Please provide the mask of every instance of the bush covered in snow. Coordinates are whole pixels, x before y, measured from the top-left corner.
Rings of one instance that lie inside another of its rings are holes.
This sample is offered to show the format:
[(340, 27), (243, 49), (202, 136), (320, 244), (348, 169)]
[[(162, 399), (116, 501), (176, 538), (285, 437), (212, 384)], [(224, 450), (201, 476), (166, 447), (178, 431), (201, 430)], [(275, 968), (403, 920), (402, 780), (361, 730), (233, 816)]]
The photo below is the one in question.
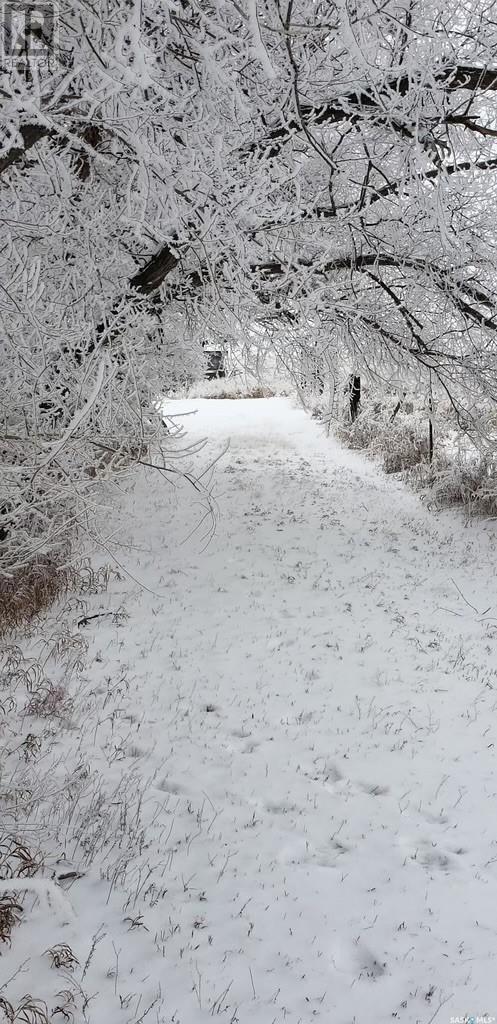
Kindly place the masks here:
[(386, 473), (396, 473), (408, 470), (422, 462), (427, 460), (429, 455), (428, 424), (425, 412), (411, 402), (403, 403), (394, 416), (399, 400), (395, 395), (373, 400), (366, 394), (360, 414), (353, 423), (340, 424), (337, 428), (338, 435), (350, 448), (367, 450), (370, 454), (380, 459)]
[(497, 516), (497, 463), (495, 459), (475, 452), (473, 458), (464, 461), (458, 456), (443, 456), (435, 460), (432, 466), (426, 463), (418, 465), (410, 476), (410, 483), (422, 492), (427, 501), (438, 507), (447, 507), (461, 504), (468, 515)]
[(273, 396), (291, 393), (291, 386), (283, 380), (272, 378), (268, 381), (245, 374), (237, 374), (223, 379), (213, 380), (201, 380), (194, 383), (187, 392), (189, 398), (229, 399), (269, 398)]
[[(452, 407), (445, 401), (435, 402), (432, 415), (433, 435), (433, 458), (430, 462), (429, 415), (427, 396), (415, 392), (397, 393), (366, 384), (363, 388), (360, 415), (351, 424), (346, 402), (332, 421), (335, 434), (347, 447), (363, 451), (380, 462), (384, 471), (389, 474), (400, 474), (435, 507), (462, 505), (468, 514), (491, 516), (497, 514), (497, 459), (492, 438), (495, 431), (495, 414), (489, 406), (475, 409), (472, 422), (463, 430)], [(326, 420), (325, 403), (315, 400), (312, 413), (322, 420)]]

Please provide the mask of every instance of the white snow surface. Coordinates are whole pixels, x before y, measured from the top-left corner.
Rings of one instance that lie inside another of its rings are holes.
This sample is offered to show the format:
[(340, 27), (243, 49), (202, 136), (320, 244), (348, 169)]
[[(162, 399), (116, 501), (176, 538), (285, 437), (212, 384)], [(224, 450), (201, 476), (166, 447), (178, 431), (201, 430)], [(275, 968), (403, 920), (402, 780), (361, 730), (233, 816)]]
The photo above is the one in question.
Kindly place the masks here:
[[(96, 618), (81, 628), (91, 645), (75, 689), (85, 695), (77, 724), (56, 738), (52, 774), (84, 772), (78, 844), (68, 824), (66, 849), (54, 843), (53, 879), (75, 870), (83, 876), (65, 884), (59, 903), (44, 892), (0, 956), (0, 986), (31, 958), (8, 986), (9, 998), (69, 988), (41, 953), (53, 943), (69, 943), (81, 964), (72, 974), (88, 1000), (76, 1018), (98, 1024), (203, 1024), (214, 1017), (232, 1024), (364, 1024), (449, 1022), (451, 1016), (497, 1014), (497, 708), (495, 523), (469, 523), (456, 513), (435, 517), (404, 486), (326, 436), (321, 427), (286, 399), (167, 402), (167, 412), (188, 412), (189, 439), (208, 438), (207, 447), (192, 460), (199, 471), (231, 441), (209, 482), (218, 509), (213, 537), (202, 496), (180, 479), (174, 488), (151, 470), (137, 473), (125, 499), (120, 559), (130, 574), (90, 600), (90, 614), (125, 608), (128, 619)], [(98, 810), (91, 778), (103, 778), (108, 797)]]

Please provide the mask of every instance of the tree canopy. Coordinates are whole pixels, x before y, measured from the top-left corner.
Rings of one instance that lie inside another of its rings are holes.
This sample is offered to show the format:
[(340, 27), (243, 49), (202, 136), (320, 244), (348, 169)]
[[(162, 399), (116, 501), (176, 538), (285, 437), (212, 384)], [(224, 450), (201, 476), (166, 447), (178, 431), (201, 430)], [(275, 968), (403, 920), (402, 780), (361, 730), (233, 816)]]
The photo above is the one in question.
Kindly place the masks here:
[(384, 375), (413, 376), (433, 375), (467, 425), (476, 394), (494, 399), (496, 362), (495, 255), (497, 35), (495, 3), (428, 0), (245, 0), (108, 0), (62, 3), (50, 25), (29, 24), (16, 49), (4, 36), (0, 68), (2, 139), (0, 150), (0, 213), (2, 220), (0, 283), (4, 468), (1, 481), (2, 528), (12, 541), (14, 516), (32, 554), (39, 536), (56, 538), (77, 492), (85, 509), (89, 501), (88, 454), (98, 441), (116, 450), (149, 438), (147, 413), (158, 391), (199, 359), (199, 336), (251, 332), (280, 352), (321, 346), (334, 358)]

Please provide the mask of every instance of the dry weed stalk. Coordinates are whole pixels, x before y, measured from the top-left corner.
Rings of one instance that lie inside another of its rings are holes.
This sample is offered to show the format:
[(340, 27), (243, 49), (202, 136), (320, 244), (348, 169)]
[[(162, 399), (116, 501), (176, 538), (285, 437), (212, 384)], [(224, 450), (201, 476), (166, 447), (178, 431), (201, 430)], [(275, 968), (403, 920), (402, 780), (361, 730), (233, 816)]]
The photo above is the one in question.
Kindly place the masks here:
[(73, 705), (73, 701), (67, 694), (64, 688), (61, 684), (55, 684), (46, 679), (31, 697), (24, 709), (25, 714), (42, 718), (56, 718), (63, 719), (72, 711)]
[(121, 577), (118, 571), (112, 567), (107, 565), (95, 569), (88, 563), (84, 563), (69, 570), (73, 589), (82, 594), (100, 594), (107, 590), (110, 579), (120, 580)]
[(45, 954), (51, 958), (51, 966), (58, 969), (61, 968), (71, 971), (79, 965), (79, 961), (68, 944), (64, 943), (59, 943), (46, 950)]
[(0, 997), (0, 1010), (3, 1011), (4, 1017), (7, 1024), (50, 1024), (51, 1017), (45, 1002), (41, 1000), (35, 999), (27, 994), (15, 1008), (6, 998)]
[(16, 629), (37, 617), (69, 589), (71, 582), (71, 572), (62, 566), (61, 561), (51, 556), (39, 556), (27, 565), (16, 569), (10, 576), (0, 575), (0, 635), (7, 635)]
[(12, 930), (20, 921), (22, 917), (23, 908), (16, 900), (14, 894), (7, 892), (0, 894), (0, 942), (10, 944)]
[(6, 636), (40, 616), (45, 611), (56, 601), (71, 591), (76, 591), (82, 594), (97, 594), (106, 592), (110, 578), (120, 579), (119, 573), (111, 567), (105, 565), (95, 570), (88, 562), (77, 566), (68, 565), (69, 551), (65, 550), (56, 555), (38, 556), (28, 564), (15, 569), (9, 574), (0, 574), (0, 636)]
[(203, 396), (211, 400), (231, 400), (236, 397), (237, 400), (250, 399), (260, 399), (274, 397), (275, 393), (270, 388), (262, 386), (254, 386), (241, 393), (234, 394), (233, 390), (228, 387), (224, 390), (214, 391)]
[(0, 837), (0, 880), (27, 878), (32, 878), (36, 874), (40, 867), (40, 863), (22, 841), (16, 835), (4, 835)]
[(61, 1017), (70, 1024), (75, 1020), (74, 1012), (75, 1004), (74, 994), (69, 990), (64, 990), (55, 995), (59, 1002), (52, 1010), (52, 1018), (59, 1016)]
[[(40, 865), (26, 845), (16, 835), (5, 835), (0, 838), (0, 880), (32, 878), (38, 870)], [(0, 942), (10, 943), (12, 930), (22, 919), (23, 907), (19, 899), (19, 894), (7, 891), (0, 893)]]

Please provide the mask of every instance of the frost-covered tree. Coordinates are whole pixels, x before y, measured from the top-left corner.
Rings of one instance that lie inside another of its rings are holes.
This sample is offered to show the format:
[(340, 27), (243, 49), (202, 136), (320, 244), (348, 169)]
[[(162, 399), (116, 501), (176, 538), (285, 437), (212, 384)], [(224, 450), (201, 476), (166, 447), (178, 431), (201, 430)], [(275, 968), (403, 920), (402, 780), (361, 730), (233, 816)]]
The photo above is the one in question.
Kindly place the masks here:
[(460, 412), (470, 413), (475, 394), (482, 391), (495, 398), (494, 318), (496, 122), (492, 111), (497, 82), (495, 61), (495, 23), (488, 4), (387, 3), (380, 6), (367, 2), (360, 4), (268, 4), (258, 23), (281, 89), (280, 108), (267, 118), (269, 128), (250, 148), (251, 158), (266, 164), (273, 181), (273, 214), (252, 224), (256, 242), (249, 280), (268, 313), (287, 315), (281, 330), (291, 336), (318, 322), (321, 331), (329, 329), (330, 345), (348, 349), (354, 362), (384, 372), (434, 374)]
[(386, 376), (432, 375), (467, 421), (477, 393), (495, 398), (496, 351), (494, 226), (497, 124), (493, 112), (497, 83), (495, 3), (476, 0), (469, 5), (421, 0), (358, 0), (246, 0), (146, 0), (61, 2), (56, 26), (32, 23), (15, 45), (4, 42), (0, 79), (2, 138), (0, 153), (2, 412), (3, 459), (0, 506), (3, 566), (19, 563), (53, 544), (73, 519), (80, 521), (91, 503), (91, 487), (113, 453), (136, 451), (153, 433), (150, 409), (154, 395), (202, 355), (198, 338), (243, 330), (291, 363), (296, 353), (317, 367), (357, 369), (365, 365)]
[[(233, 80), (233, 95), (244, 98), (232, 115), (242, 142), (222, 134), (223, 170), (232, 174), (221, 194), (212, 196), (210, 210), (224, 230), (203, 236), (204, 259), (193, 230), (187, 234), (195, 267), (169, 294), (180, 298), (188, 287), (216, 294), (239, 315), (307, 350), (310, 324), (322, 335), (328, 330), (331, 347), (383, 373), (433, 374), (460, 412), (470, 413), (475, 393), (483, 392), (494, 398), (494, 219), (497, 154), (493, 102), (497, 86), (497, 67), (493, 67), (495, 31), (491, 5), (477, 3), (467, 7), (419, 2), (376, 4), (278, 2), (254, 3), (246, 12), (231, 3), (216, 8), (238, 32), (225, 57)], [(193, 31), (189, 46), (197, 53), (197, 75), (208, 74), (209, 65)], [(238, 202), (231, 233), (227, 214), (234, 196)], [(223, 81), (221, 56), (216, 66)]]

